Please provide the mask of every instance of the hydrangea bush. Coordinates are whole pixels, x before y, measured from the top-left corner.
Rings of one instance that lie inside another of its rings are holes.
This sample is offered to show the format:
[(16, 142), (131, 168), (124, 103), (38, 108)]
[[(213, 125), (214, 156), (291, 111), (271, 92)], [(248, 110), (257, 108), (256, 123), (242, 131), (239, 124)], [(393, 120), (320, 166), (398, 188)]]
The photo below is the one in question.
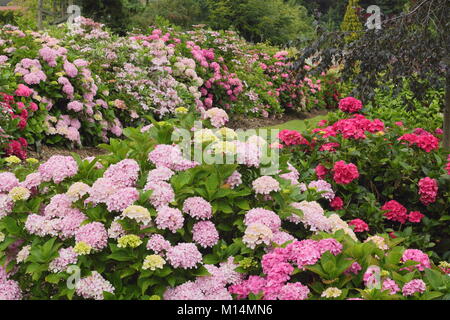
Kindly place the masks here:
[[(110, 144), (102, 146), (110, 153), (94, 159), (82, 159), (76, 155), (67, 157), (55, 156), (44, 163), (12, 167), (10, 172), (0, 172), (0, 299), (202, 299), (206, 300), (255, 299), (446, 299), (450, 293), (449, 264), (435, 265), (427, 252), (401, 246), (406, 240), (401, 237), (393, 239), (386, 233), (376, 234), (372, 227), (366, 237), (360, 238), (355, 227), (367, 229), (360, 221), (345, 222), (342, 218), (346, 210), (331, 211), (323, 202), (335, 201), (339, 189), (323, 180), (306, 182), (283, 154), (280, 158), (279, 172), (271, 176), (266, 175), (263, 156), (264, 138), (252, 136), (242, 141), (237, 140), (233, 130), (223, 127), (216, 131), (193, 127), (186, 114), (180, 114), (174, 120), (154, 123), (140, 129), (125, 129), (126, 140), (111, 140)], [(211, 164), (201, 159), (189, 158), (198, 146), (194, 145), (191, 153), (182, 151), (186, 144), (172, 139), (172, 134), (184, 128), (191, 132), (193, 140), (209, 150), (206, 154), (234, 156), (235, 164)], [(345, 163), (334, 171), (349, 186), (359, 178), (353, 166)], [(223, 123), (212, 117), (203, 123)], [(278, 151), (277, 146), (273, 144), (268, 153)]]
[(175, 116), (177, 108), (185, 108), (193, 112), (203, 112), (214, 107), (225, 110), (229, 113), (265, 117), (282, 114), (287, 108), (303, 111), (315, 108), (335, 107), (339, 94), (337, 84), (338, 74), (335, 70), (317, 77), (306, 77), (299, 81), (291, 71), (290, 52), (266, 45), (256, 45), (248, 43), (231, 31), (215, 32), (197, 28), (191, 31), (182, 32), (169, 28), (150, 28), (149, 34), (128, 34), (122, 37), (113, 34), (101, 24), (79, 16), (74, 24), (40, 32), (24, 31), (10, 25), (4, 25), (0, 31), (0, 70), (2, 77), (0, 88), (6, 95), (13, 95), (18, 89), (38, 108), (20, 119), (22, 125), (27, 118), (27, 125), (20, 136), (32, 144), (65, 144), (69, 141), (73, 146), (94, 145), (99, 142), (107, 142), (110, 137), (121, 136), (124, 127), (149, 124), (149, 115), (163, 120)]
[(1, 70), (8, 83), (7, 93), (32, 99), (34, 104), (34, 114), (23, 117), (24, 121), (29, 117), (28, 124), (25, 129), (24, 137), (31, 139), (29, 143), (42, 142), (53, 144), (66, 140), (76, 145), (98, 143), (110, 132), (117, 135), (122, 133), (114, 127), (120, 125), (105, 100), (107, 93), (99, 78), (89, 68), (89, 62), (85, 60), (79, 55), (71, 53), (62, 45), (61, 41), (45, 33), (41, 33), (28, 31), (24, 32), (14, 26), (4, 25), (0, 31), (0, 53), (4, 58), (0, 60)]
[(446, 169), (448, 153), (440, 148), (439, 136), (420, 128), (410, 129), (400, 122), (384, 122), (379, 119), (371, 119), (360, 113), (364, 111), (362, 103), (352, 97), (341, 100), (338, 107), (343, 111), (330, 116), (328, 122), (322, 121), (318, 127), (302, 134), (295, 131), (281, 132), (279, 137), (284, 151), (293, 155), (292, 163), (299, 171), (304, 182), (319, 179), (330, 185), (335, 192), (335, 196), (325, 206), (338, 212), (353, 225), (363, 240), (372, 232), (389, 232), (393, 238), (402, 237), (407, 239), (406, 244), (433, 251), (435, 256), (448, 259), (450, 253), (449, 232), (445, 221), (449, 220), (450, 204), (450, 177)]

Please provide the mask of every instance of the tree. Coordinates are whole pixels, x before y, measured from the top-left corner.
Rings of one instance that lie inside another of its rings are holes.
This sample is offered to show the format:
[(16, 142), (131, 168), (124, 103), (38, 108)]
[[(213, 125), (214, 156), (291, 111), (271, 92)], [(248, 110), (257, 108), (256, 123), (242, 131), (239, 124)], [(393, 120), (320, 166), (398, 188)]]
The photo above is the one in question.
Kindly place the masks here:
[(295, 1), (271, 0), (207, 0), (209, 12), (208, 24), (215, 29), (223, 29), (234, 28), (246, 39), (253, 42), (262, 42), (267, 41), (273, 44), (280, 45), (286, 45), (289, 41), (297, 39), (299, 37), (308, 38), (314, 36), (313, 19), (308, 14), (305, 8), (296, 4)]
[(362, 24), (359, 17), (358, 17), (356, 9), (357, 9), (359, 0), (349, 0), (342, 25), (341, 26), (341, 30), (348, 33), (345, 38), (348, 42), (358, 39), (363, 28)]
[(133, 24), (139, 27), (148, 27), (148, 26), (156, 23), (157, 17), (161, 17), (173, 24), (185, 28), (189, 28), (193, 25), (202, 23), (206, 18), (206, 11), (204, 5), (204, 1), (194, 0), (154, 0), (149, 2), (143, 13), (138, 13), (133, 19)]
[(442, 104), (444, 115), (444, 130), (443, 147), (450, 150), (450, 33), (448, 0), (412, 0), (408, 11), (395, 17), (382, 21), (382, 30), (369, 30), (362, 34), (361, 38), (349, 44), (344, 41), (346, 33), (338, 32), (323, 32), (317, 41), (300, 53), (295, 64), (299, 77), (302, 77), (302, 68), (307, 58), (312, 57), (319, 65), (317, 72), (326, 70), (335, 63), (344, 64), (342, 74), (344, 81), (351, 81), (355, 84), (354, 95), (365, 100), (373, 98), (375, 89), (388, 82), (400, 84), (406, 79), (417, 100), (423, 100), (423, 94), (427, 88), (445, 88), (446, 96)]

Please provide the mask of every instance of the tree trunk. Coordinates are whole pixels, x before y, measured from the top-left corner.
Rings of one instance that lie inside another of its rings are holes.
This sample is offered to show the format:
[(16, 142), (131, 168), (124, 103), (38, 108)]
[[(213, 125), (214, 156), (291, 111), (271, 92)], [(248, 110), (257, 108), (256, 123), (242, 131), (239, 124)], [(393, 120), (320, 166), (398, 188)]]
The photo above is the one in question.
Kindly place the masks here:
[(37, 18), (38, 22), (37, 20), (38, 29), (41, 30), (42, 30), (43, 26), (42, 24), (43, 16), (43, 11), (42, 13), (43, 7), (43, 0), (39, 0), (38, 2), (37, 15), (38, 15)]
[(447, 74), (446, 81), (446, 93), (444, 109), (444, 132), (443, 145), (444, 149), (449, 150), (450, 150), (450, 74)]

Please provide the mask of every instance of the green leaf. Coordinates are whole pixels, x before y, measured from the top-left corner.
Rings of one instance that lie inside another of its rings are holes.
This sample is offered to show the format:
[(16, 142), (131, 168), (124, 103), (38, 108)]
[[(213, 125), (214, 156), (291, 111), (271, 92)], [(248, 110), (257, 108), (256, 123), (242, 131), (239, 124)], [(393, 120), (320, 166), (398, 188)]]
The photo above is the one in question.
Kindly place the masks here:
[(247, 199), (237, 199), (239, 200), (235, 200), (234, 202), (240, 209), (245, 210), (247, 211), (251, 209), (249, 202)]
[(446, 289), (446, 285), (443, 277), (447, 277), (449, 276), (444, 276), (440, 273), (437, 271), (430, 269), (426, 268), (424, 272), (425, 274), (425, 278), (434, 290), (444, 290)]
[(193, 272), (193, 275), (196, 276), (210, 276), (211, 274), (209, 272), (204, 266), (200, 266), (198, 269)]
[(133, 261), (134, 259), (133, 257), (129, 255), (126, 251), (117, 251), (107, 256), (107, 259), (110, 259), (123, 262), (128, 261)]
[(212, 254), (209, 254), (204, 256), (203, 261), (205, 264), (209, 264), (212, 265), (216, 264), (220, 262), (220, 260), (216, 255)]

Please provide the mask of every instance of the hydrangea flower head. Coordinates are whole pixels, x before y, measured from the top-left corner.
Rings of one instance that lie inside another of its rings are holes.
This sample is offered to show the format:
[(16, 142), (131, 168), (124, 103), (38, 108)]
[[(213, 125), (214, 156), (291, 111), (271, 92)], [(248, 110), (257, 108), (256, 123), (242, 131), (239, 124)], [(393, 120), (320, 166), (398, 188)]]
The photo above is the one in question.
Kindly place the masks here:
[(344, 112), (353, 113), (355, 113), (359, 111), (363, 108), (362, 102), (359, 100), (355, 98), (351, 97), (346, 97), (348, 98), (341, 99), (339, 103), (339, 109)]
[(162, 269), (164, 266), (166, 262), (161, 256), (157, 255), (149, 255), (145, 257), (142, 268), (144, 270), (149, 270), (154, 271), (157, 269)]
[(254, 223), (260, 223), (270, 228), (272, 232), (276, 232), (280, 229), (281, 225), (281, 220), (279, 216), (275, 212), (261, 208), (256, 208), (248, 211), (245, 216), (244, 223), (248, 226)]
[(416, 249), (408, 249), (404, 251), (401, 261), (402, 262), (404, 263), (408, 261), (414, 261), (419, 263), (418, 265), (412, 266), (406, 269), (411, 271), (414, 269), (416, 269), (420, 271), (423, 271), (428, 268), (431, 268), (431, 265), (430, 260), (427, 254), (426, 254), (420, 250)]
[(133, 205), (128, 207), (122, 212), (122, 216), (125, 217), (132, 219), (144, 225), (145, 225), (149, 224), (151, 220), (151, 216), (149, 210), (141, 206)]
[(210, 203), (204, 199), (200, 197), (190, 197), (185, 200), (183, 206), (183, 212), (187, 213), (187, 214), (196, 219), (202, 220), (209, 219), (212, 217), (212, 207)]
[(202, 254), (198, 250), (195, 244), (191, 243), (179, 243), (179, 244), (170, 248), (167, 252), (166, 257), (168, 262), (175, 268), (190, 269), (195, 268), (198, 264), (202, 262)]
[(193, 225), (192, 229), (193, 237), (193, 241), (200, 245), (201, 247), (205, 248), (212, 247), (219, 242), (219, 234), (214, 224), (210, 221), (200, 221)]
[(80, 280), (75, 284), (76, 294), (86, 299), (103, 300), (104, 298), (103, 292), (114, 293), (115, 290), (111, 283), (103, 278), (97, 271), (93, 271), (91, 275)]
[(258, 194), (268, 195), (272, 192), (277, 192), (281, 190), (281, 188), (279, 182), (273, 178), (269, 176), (262, 176), (252, 182), (253, 190)]
[(174, 233), (176, 233), (177, 230), (182, 228), (184, 223), (184, 218), (181, 211), (175, 208), (171, 208), (167, 206), (163, 206), (157, 209), (157, 216), (155, 220), (156, 224), (158, 228), (163, 230), (168, 229)]
[(335, 163), (333, 169), (333, 176), (334, 180), (336, 183), (346, 185), (359, 178), (359, 173), (357, 168), (353, 163), (347, 164), (342, 160)]
[(402, 294), (405, 296), (411, 296), (415, 294), (416, 293), (424, 293), (426, 290), (426, 285), (424, 281), (419, 279), (414, 279), (416, 280), (412, 280), (404, 285), (402, 289)]
[(143, 243), (140, 237), (136, 235), (130, 234), (129, 235), (125, 235), (119, 238), (118, 241), (118, 245), (116, 245), (120, 248), (127, 248), (125, 247), (135, 248), (139, 246)]

